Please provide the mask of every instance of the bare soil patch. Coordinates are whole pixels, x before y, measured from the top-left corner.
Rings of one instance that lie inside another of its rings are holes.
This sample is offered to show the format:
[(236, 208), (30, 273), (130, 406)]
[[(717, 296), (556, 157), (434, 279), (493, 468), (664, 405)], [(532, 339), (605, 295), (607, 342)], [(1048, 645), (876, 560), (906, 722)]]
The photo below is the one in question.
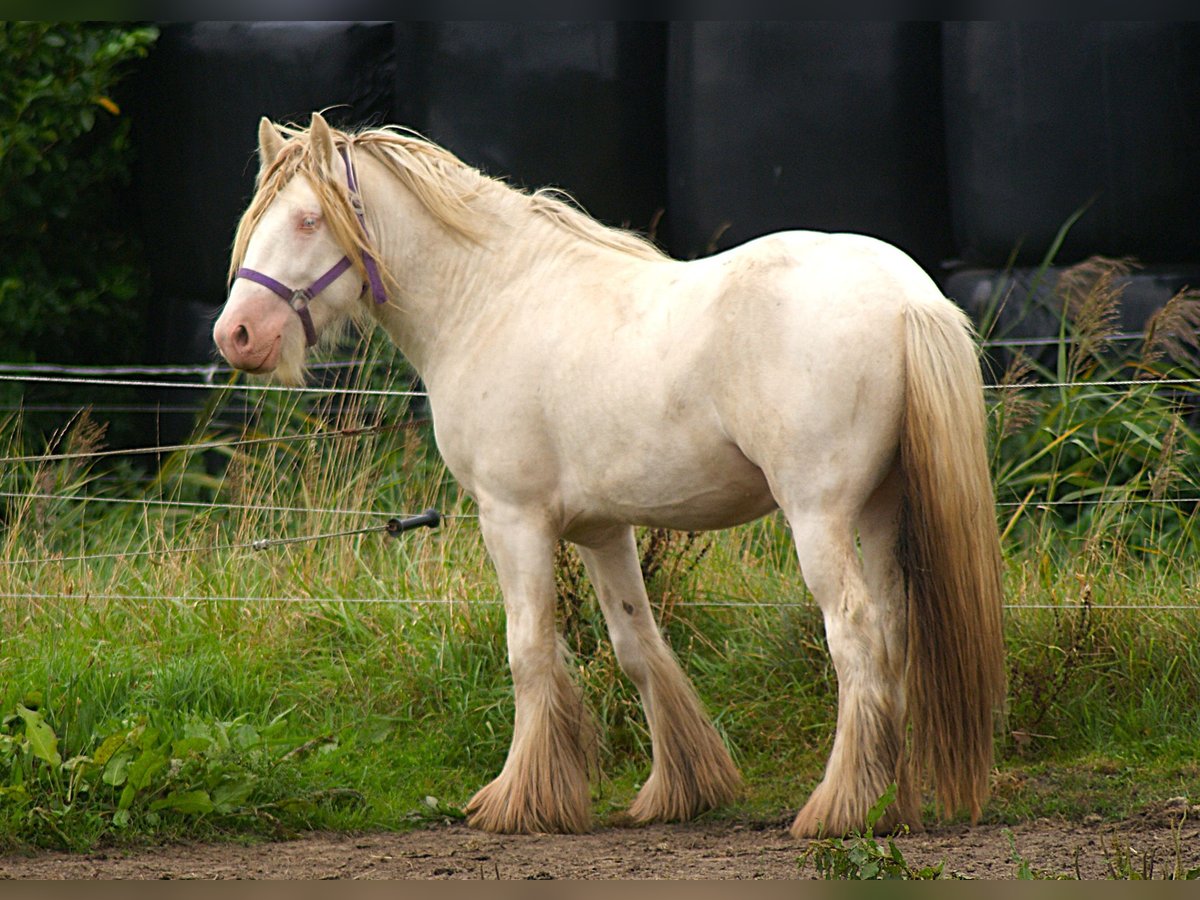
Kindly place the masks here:
[[(310, 834), (294, 840), (251, 845), (193, 844), (75, 854), (57, 852), (0, 857), (0, 878), (81, 879), (787, 879), (817, 877), (811, 865), (802, 870), (799, 862), (805, 846), (788, 838), (785, 821), (706, 822), (638, 828), (603, 828), (583, 836), (539, 835), (497, 836), (474, 831), (456, 823), (402, 833)], [(1021, 859), (1037, 874), (1109, 878), (1114, 866), (1163, 877), (1180, 862), (1184, 869), (1200, 866), (1200, 809), (1170, 804), (1132, 820), (1116, 823), (1071, 823), (1043, 820), (1015, 825), (951, 826), (896, 838), (907, 861), (917, 866), (944, 862), (946, 873), (976, 878), (1007, 879), (1016, 877)]]

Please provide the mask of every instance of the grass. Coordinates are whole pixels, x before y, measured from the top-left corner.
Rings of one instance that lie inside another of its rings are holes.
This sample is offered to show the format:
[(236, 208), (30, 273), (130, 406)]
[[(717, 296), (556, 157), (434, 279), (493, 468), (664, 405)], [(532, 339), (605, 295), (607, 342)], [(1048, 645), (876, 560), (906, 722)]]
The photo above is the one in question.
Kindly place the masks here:
[[(338, 404), (273, 394), (237, 415), (247, 438), (359, 428), (354, 436), (173, 452), (146, 486), (86, 458), (36, 459), (0, 467), (0, 517), (0, 847), (83, 847), (184, 838), (246, 839), (313, 829), (396, 829), (450, 817), (502, 766), (511, 730), (512, 706), (498, 590), (467, 501), (438, 462), (427, 425), (391, 428), (410, 414), (405, 397)], [(1102, 306), (1120, 299), (1109, 267), (1071, 282), (1062, 350), (1051, 363), (1017, 360), (993, 403), (996, 482), (1007, 563), (1010, 706), (997, 738), (998, 762), (988, 821), (1010, 823), (1041, 816), (1118, 818), (1174, 796), (1200, 797), (1200, 611), (1187, 560), (1196, 558), (1197, 437), (1189, 424), (1191, 393), (1154, 386), (1150, 377), (1193, 375), (1194, 369), (1150, 345), (1120, 357), (1104, 349)], [(818, 612), (805, 596), (786, 525), (778, 515), (718, 535), (642, 534), (643, 563), (661, 623), (731, 747), (750, 787), (743, 802), (713, 815), (786, 819), (818, 781), (832, 740), (837, 691)], [(647, 773), (649, 741), (635, 693), (618, 668), (578, 561), (565, 548), (560, 557), (560, 614), (575, 673), (600, 724), (604, 743), (594, 794), (600, 819), (624, 809)], [(104, 429), (84, 414), (45, 448), (27, 448), (19, 419), (0, 428), (5, 457), (91, 451), (103, 445)], [(255, 548), (252, 542), (352, 530), (431, 506), (449, 515), (441, 528), (389, 539), (378, 532)], [(214, 397), (193, 438), (198, 443), (228, 433), (229, 406)], [(362, 379), (369, 385), (395, 384), (386, 353), (372, 348)], [(1086, 387), (1036, 388), (1032, 381), (1116, 380), (1140, 381), (1116, 392)], [(1196, 313), (1184, 296), (1158, 333), (1163, 343)], [(104, 498), (222, 505), (183, 506), (109, 503)]]

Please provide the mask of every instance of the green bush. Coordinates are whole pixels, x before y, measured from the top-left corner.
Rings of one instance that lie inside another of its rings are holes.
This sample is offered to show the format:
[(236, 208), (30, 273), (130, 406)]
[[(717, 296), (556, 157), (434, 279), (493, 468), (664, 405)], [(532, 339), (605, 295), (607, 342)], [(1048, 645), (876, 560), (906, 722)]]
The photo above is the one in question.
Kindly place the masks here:
[(0, 248), (0, 360), (21, 361), (44, 359), (92, 362), (141, 352), (137, 297), (145, 292), (139, 248), (123, 222), (130, 205), (120, 192), (130, 181), (129, 123), (110, 96), (130, 60), (145, 55), (157, 36), (157, 29), (107, 23), (0, 22)]
[(1193, 541), (1199, 486), (1194, 461), (1200, 454), (1197, 377), (1200, 373), (1200, 292), (1182, 290), (1147, 320), (1143, 339), (1117, 347), (1115, 343), (1130, 262), (1096, 257), (1061, 271), (1049, 294), (1060, 319), (1060, 341), (1055, 359), (1038, 361), (1017, 353), (993, 395), (993, 470), (1005, 537), (1045, 550), (1060, 549), (1072, 560), (1101, 540), (1109, 552), (1168, 555)]
[[(304, 825), (319, 802), (330, 800), (328, 793), (290, 794), (295, 757), (324, 741), (289, 747), (284, 733), (288, 724), (282, 716), (256, 728), (245, 715), (229, 722), (195, 717), (161, 726), (142, 720), (111, 726), (86, 749), (67, 758), (68, 748), (36, 701), (32, 709), (20, 703), (0, 719), (0, 847), (23, 844), (83, 850), (102, 840), (112, 841), (147, 833), (184, 836), (202, 824), (276, 835)], [(352, 792), (341, 792), (343, 800), (357, 800)]]

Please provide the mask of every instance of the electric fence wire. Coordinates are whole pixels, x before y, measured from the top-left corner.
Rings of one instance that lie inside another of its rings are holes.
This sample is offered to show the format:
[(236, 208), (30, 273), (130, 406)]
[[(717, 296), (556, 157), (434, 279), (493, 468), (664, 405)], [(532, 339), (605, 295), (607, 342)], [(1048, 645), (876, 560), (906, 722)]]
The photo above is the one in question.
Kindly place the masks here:
[[(253, 392), (267, 392), (427, 398), (427, 391), (311, 386), (297, 386), (237, 383), (222, 384), (189, 382), (166, 382), (162, 381), (12, 374), (0, 374), (0, 382), (19, 382), (88, 385), (107, 387), (133, 387), (175, 389), (230, 390)], [(1166, 386), (1200, 385), (1200, 377), (1186, 378), (1150, 378), (1104, 381), (1083, 381), (990, 383), (983, 385), (985, 390), (1023, 390), (1085, 388), (1089, 387), (1104, 388), (1143, 386), (1147, 387)]]
[[(67, 594), (36, 592), (1, 592), (0, 600), (106, 602), (170, 602), (179, 604), (234, 603), (245, 605), (291, 604), (326, 604), (413, 606), (450, 606), (479, 605), (500, 606), (504, 604), (500, 597), (466, 598), (417, 597), (329, 597), (202, 595), (185, 595), (94, 593)], [(1078, 604), (1015, 603), (1003, 605), (1006, 610), (1032, 610), (1070, 612), (1086, 609), (1090, 612), (1113, 611), (1172, 611), (1182, 613), (1200, 613), (1200, 605), (1189, 606), (1164, 604)], [(717, 600), (697, 599), (678, 602), (675, 607), (742, 609), (815, 609), (814, 603), (806, 601)]]

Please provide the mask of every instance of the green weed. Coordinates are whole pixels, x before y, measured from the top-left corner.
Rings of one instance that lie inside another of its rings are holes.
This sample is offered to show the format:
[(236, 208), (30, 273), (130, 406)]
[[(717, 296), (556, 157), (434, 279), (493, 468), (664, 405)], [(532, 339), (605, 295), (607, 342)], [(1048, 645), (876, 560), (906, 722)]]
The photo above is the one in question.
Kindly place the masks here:
[(295, 750), (284, 751), (279, 738), (285, 723), (279, 718), (258, 729), (244, 717), (233, 721), (206, 721), (193, 717), (173, 728), (160, 727), (145, 720), (125, 724), (92, 739), (86, 751), (63, 758), (64, 745), (42, 711), (18, 704), (0, 722), (0, 822), (5, 823), (3, 845), (26, 843), (80, 850), (131, 833), (188, 834), (200, 820), (210, 830), (282, 833), (287, 829), (304, 827), (319, 798), (314, 794), (289, 796), (280, 792), (282, 781), (273, 770), (285, 765)]
[(1154, 852), (1141, 853), (1127, 843), (1115, 841), (1111, 844), (1101, 841), (1110, 879), (1125, 881), (1145, 880), (1188, 881), (1200, 880), (1200, 867), (1187, 868), (1183, 863), (1182, 828), (1187, 813), (1173, 824), (1174, 846), (1173, 858), (1161, 861)]
[(896, 799), (896, 785), (892, 784), (869, 811), (865, 829), (846, 838), (829, 838), (812, 841), (801, 858), (800, 867), (802, 871), (811, 863), (819, 877), (828, 880), (935, 880), (943, 878), (944, 863), (918, 868), (907, 862), (894, 839), (888, 838), (885, 845), (875, 840), (874, 829), (885, 811)]
[(1017, 849), (1015, 839), (1011, 831), (1005, 829), (1004, 834), (1009, 844), (1010, 850), (1010, 860), (1014, 865), (1014, 879), (1019, 880), (1070, 880), (1071, 876), (1060, 873), (1056, 874), (1033, 866)]

